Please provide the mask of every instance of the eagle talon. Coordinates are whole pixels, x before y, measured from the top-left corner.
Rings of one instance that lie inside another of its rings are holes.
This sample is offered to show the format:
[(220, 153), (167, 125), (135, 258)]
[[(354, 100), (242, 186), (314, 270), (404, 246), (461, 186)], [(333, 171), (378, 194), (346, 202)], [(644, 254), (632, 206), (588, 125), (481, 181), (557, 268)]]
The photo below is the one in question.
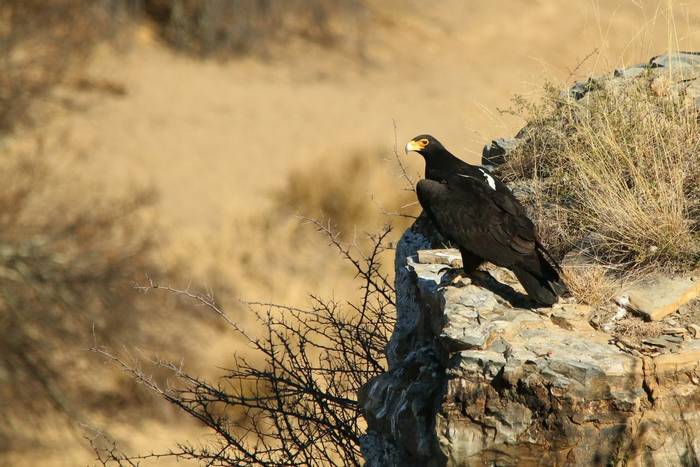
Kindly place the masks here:
[(453, 283), (456, 278), (459, 274), (456, 274), (456, 269), (448, 265), (444, 265), (438, 269), (436, 273), (440, 278), (440, 282), (444, 283), (446, 282)]
[(446, 272), (455, 269), (448, 265), (444, 265), (438, 269), (437, 274), (442, 274)]

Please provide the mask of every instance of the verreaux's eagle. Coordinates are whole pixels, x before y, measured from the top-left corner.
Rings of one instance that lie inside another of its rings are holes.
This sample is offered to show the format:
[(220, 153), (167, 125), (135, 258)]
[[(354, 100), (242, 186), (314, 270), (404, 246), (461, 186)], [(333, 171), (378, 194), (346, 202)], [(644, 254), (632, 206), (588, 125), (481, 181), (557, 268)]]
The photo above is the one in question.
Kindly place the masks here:
[(539, 240), (533, 223), (527, 216), (525, 209), (504, 184), (485, 169), (466, 163), (453, 155), (438, 141), (430, 135), (419, 135), (406, 145), (406, 152), (415, 151), (424, 157), (426, 165), (425, 178), (419, 181), (416, 189), (419, 202), (440, 233), (451, 242), (458, 246), (462, 256), (465, 272), (470, 273), (485, 261), (512, 270), (531, 298), (542, 305), (549, 306), (557, 302), (557, 296), (567, 291), (558, 273), (559, 268)]

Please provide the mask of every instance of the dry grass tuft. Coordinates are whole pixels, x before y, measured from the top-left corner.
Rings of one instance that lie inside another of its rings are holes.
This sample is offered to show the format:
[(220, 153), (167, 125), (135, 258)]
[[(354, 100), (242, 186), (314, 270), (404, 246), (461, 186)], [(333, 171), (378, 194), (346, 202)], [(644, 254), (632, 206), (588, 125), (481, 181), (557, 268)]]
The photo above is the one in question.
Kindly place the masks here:
[(650, 267), (675, 269), (696, 267), (699, 252), (697, 227), (700, 217), (698, 192), (700, 127), (698, 110), (682, 94), (660, 84), (678, 81), (679, 77), (649, 74), (636, 79), (591, 81), (594, 90), (578, 101), (561, 95), (558, 89), (548, 85), (543, 101), (535, 104), (517, 100), (519, 111), (525, 114), (528, 124), (524, 131), (524, 141), (498, 171), (505, 179), (527, 181), (534, 191), (531, 204), (545, 241), (560, 256), (571, 250), (580, 252), (613, 269), (628, 271)]
[(577, 302), (587, 304), (595, 308), (610, 302), (619, 290), (620, 283), (612, 278), (607, 267), (601, 265), (591, 264), (584, 265), (571, 265), (563, 267), (564, 273), (564, 279), (570, 292)]

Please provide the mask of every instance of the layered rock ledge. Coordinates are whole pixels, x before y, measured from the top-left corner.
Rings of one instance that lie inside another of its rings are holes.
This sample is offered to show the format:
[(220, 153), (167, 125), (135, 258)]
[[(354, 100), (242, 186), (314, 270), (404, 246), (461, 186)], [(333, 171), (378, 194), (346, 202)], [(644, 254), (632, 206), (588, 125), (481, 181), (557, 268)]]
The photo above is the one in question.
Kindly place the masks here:
[(359, 401), (369, 427), (362, 444), (368, 466), (447, 465), (456, 466), (591, 465), (645, 465), (684, 466), (697, 465), (700, 452), (700, 340), (683, 333), (671, 345), (649, 355), (624, 346), (612, 335), (591, 325), (591, 310), (586, 306), (562, 302), (551, 308), (531, 309), (516, 280), (505, 270), (493, 266), (470, 277), (459, 277), (459, 254), (453, 250), (431, 250), (441, 245), (423, 216), (403, 236), (397, 247), (396, 265), (398, 307), (397, 326), (388, 348), (389, 370), (362, 387)]

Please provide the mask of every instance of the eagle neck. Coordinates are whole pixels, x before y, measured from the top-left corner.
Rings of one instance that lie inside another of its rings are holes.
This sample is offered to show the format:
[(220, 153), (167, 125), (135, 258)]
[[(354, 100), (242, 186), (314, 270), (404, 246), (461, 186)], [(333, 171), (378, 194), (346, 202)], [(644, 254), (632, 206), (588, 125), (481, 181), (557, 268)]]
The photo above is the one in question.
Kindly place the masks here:
[(428, 156), (430, 157), (425, 157), (426, 166), (425, 176), (429, 179), (435, 179), (436, 174), (445, 173), (450, 173), (454, 171), (454, 168), (458, 166), (463, 162), (445, 149), (442, 149), (435, 151)]

